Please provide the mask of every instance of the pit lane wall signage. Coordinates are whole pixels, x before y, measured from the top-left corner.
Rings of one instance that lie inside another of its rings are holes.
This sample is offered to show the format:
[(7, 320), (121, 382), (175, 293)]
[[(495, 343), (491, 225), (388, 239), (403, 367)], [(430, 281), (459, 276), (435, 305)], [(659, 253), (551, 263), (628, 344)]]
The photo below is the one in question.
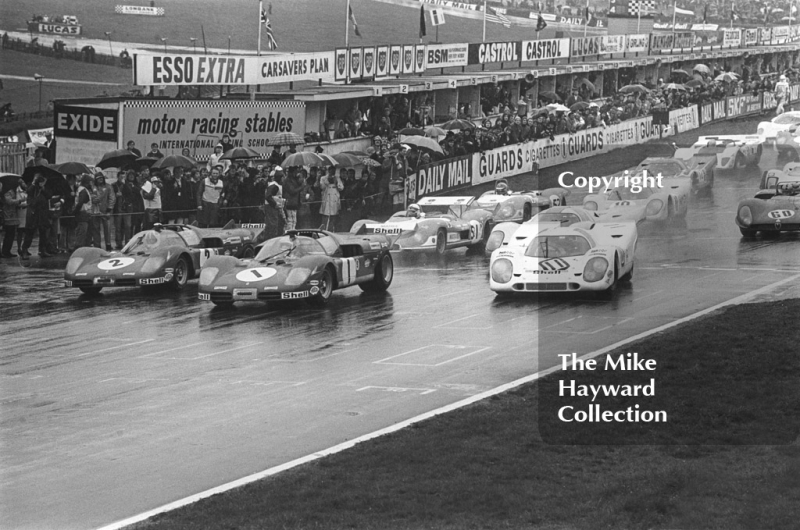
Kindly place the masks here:
[(699, 106), (700, 122), (703, 125), (717, 121), (722, 120), (727, 118), (727, 111), (726, 113), (727, 103), (725, 99), (704, 104)]
[(751, 95), (732, 96), (727, 98), (727, 106), (726, 110), (727, 118), (732, 118), (760, 112), (762, 107), (762, 99), (760, 95)]
[(565, 38), (559, 39), (546, 39), (522, 41), (522, 61), (534, 61), (552, 59), (565, 58), (569, 57), (570, 49), (570, 39)]
[(413, 178), (409, 180), (409, 186), (407, 191), (409, 200), (413, 202), (425, 196), (437, 194), (472, 185), (473, 181), (473, 155), (467, 155), (424, 166), (419, 169)]
[(251, 148), (260, 153), (269, 153), (269, 140), (283, 132), (292, 132), (302, 137), (305, 133), (305, 103), (295, 101), (233, 101), (211, 100), (134, 100), (124, 102), (122, 111), (123, 119), (122, 136), (124, 142), (135, 141), (137, 146), (149, 146), (155, 142), (165, 155), (180, 154), (183, 148), (187, 148), (200, 160), (207, 159), (223, 135), (230, 134), (233, 145)]
[(75, 36), (80, 35), (82, 30), (82, 26), (76, 25), (54, 23), (36, 22), (28, 21), (28, 31), (49, 34)]
[(134, 54), (133, 83), (138, 86), (169, 85), (253, 85), (308, 80), (334, 81), (334, 51), (328, 52), (271, 55), (258, 57), (252, 56), (179, 55), (175, 54)]
[(741, 46), (742, 42), (742, 31), (739, 29), (723, 29), (722, 47), (737, 47)]
[(58, 147), (60, 151), (63, 138), (72, 138), (116, 142), (118, 134), (118, 110), (113, 108), (80, 107), (56, 104), (54, 108), (54, 125), (53, 130), (55, 135), (59, 140)]
[(679, 133), (698, 128), (700, 124), (698, 109), (698, 105), (692, 105), (688, 107), (669, 111), (669, 123), (673, 128), (675, 132)]
[(468, 45), (468, 65), (479, 64), (510, 62), (520, 62), (522, 54), (520, 41), (505, 42), (473, 43)]
[(427, 45), (425, 55), (428, 68), (441, 68), (465, 66), (468, 64), (468, 45), (464, 43), (462, 44), (435, 44)]
[(115, 13), (119, 14), (128, 15), (160, 16), (165, 16), (165, 9), (162, 7), (138, 6), (130, 5), (115, 5)]

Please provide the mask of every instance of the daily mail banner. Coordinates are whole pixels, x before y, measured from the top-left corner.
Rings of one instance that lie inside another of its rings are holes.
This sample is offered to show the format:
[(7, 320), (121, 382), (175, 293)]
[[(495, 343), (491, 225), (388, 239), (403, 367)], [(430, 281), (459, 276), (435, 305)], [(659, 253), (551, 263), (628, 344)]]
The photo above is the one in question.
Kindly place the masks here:
[(334, 81), (334, 52), (307, 53), (261, 56), (168, 55), (134, 55), (134, 84), (140, 86), (163, 85), (252, 85), (307, 80)]
[(473, 181), (472, 172), (472, 159), (474, 155), (468, 155), (446, 160), (420, 168), (413, 179), (409, 181), (408, 197), (411, 202), (428, 195), (433, 195), (471, 185)]
[(546, 39), (526, 41), (522, 41), (522, 61), (534, 61), (569, 57), (570, 49), (570, 39), (565, 38), (559, 39)]
[(675, 132), (679, 133), (694, 129), (700, 126), (698, 109), (697, 105), (692, 105), (688, 107), (669, 111), (669, 124), (674, 128)]
[(634, 34), (630, 35), (627, 35), (625, 41), (625, 51), (634, 53), (647, 52), (649, 48), (649, 34)]
[(739, 29), (724, 29), (723, 32), (722, 47), (737, 47), (741, 46), (742, 42), (742, 31)]
[(500, 42), (469, 44), (468, 59), (468, 65), (506, 62), (519, 62), (522, 56), (521, 51), (521, 41), (512, 41), (510, 42)]
[(235, 147), (248, 147), (262, 153), (269, 152), (269, 140), (282, 132), (294, 132), (302, 137), (305, 133), (305, 106), (304, 102), (288, 101), (231, 101), (209, 100), (137, 100), (125, 102), (123, 109), (123, 137), (125, 142), (132, 140), (139, 146), (148, 146), (155, 142), (164, 154), (179, 154), (183, 148), (189, 148), (201, 160), (208, 157), (223, 135), (230, 134)]
[(600, 48), (601, 50), (602, 37), (598, 36), (597, 37), (571, 38), (570, 57), (577, 57), (593, 55), (598, 55), (601, 53)]
[(600, 49), (601, 53), (606, 54), (621, 53), (625, 51), (625, 35), (608, 35), (601, 38), (601, 47)]
[(468, 43), (462, 43), (460, 44), (429, 44), (426, 48), (426, 59), (428, 68), (442, 68), (466, 66), (468, 63)]
[(703, 125), (727, 118), (727, 114), (726, 109), (727, 105), (725, 99), (704, 104), (700, 106), (700, 123)]

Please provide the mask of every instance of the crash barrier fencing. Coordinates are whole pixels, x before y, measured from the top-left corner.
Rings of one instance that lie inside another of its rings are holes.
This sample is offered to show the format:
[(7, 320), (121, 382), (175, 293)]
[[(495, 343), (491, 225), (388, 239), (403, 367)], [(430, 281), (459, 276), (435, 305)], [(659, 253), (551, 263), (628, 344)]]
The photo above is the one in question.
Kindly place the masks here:
[[(765, 92), (755, 95), (731, 96), (722, 100), (701, 105), (693, 105), (626, 121), (603, 128), (595, 128), (555, 136), (551, 139), (541, 139), (504, 146), (423, 166), (409, 179), (407, 190), (408, 201), (413, 202), (425, 196), (441, 194), (482, 184), (605, 153), (621, 148), (695, 129), (707, 123), (761, 113), (776, 106), (773, 92)], [(800, 85), (790, 86), (789, 102), (800, 100)]]
[(98, 52), (94, 49), (90, 50), (81, 50), (66, 48), (58, 50), (50, 46), (45, 46), (37, 42), (25, 41), (14, 38), (8, 38), (3, 41), (3, 48), (21, 52), (34, 54), (59, 59), (65, 59), (104, 65), (126, 67), (130, 67), (132, 63), (130, 59), (123, 61), (119, 57)]
[(24, 170), (25, 164), (26, 148), (24, 143), (0, 143), (0, 173), (4, 173), (21, 174)]

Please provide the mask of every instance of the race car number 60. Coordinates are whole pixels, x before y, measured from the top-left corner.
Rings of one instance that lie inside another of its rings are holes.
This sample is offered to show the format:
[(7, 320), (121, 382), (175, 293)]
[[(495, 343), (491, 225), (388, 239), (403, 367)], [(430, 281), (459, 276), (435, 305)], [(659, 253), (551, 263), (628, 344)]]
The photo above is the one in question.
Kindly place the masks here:
[(115, 270), (123, 268), (128, 266), (132, 264), (135, 260), (129, 257), (122, 257), (116, 258), (108, 259), (98, 263), (97, 267), (102, 270)]

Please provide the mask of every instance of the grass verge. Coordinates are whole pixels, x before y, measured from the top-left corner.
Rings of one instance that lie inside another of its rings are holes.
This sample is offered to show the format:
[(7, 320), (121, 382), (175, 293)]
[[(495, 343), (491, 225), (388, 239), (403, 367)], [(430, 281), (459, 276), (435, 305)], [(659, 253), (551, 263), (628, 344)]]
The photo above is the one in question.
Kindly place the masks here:
[[(800, 331), (793, 320), (800, 310), (800, 300), (793, 300), (735, 306), (646, 339), (610, 356), (629, 351), (641, 351), (687, 385), (694, 381), (736, 385), (757, 412), (762, 405), (758, 384), (779, 386), (784, 400), (781, 423), (770, 427), (796, 434), (791, 445), (674, 445), (670, 439), (658, 444), (626, 446), (594, 445), (547, 445), (539, 435), (539, 410), (547, 410), (554, 393), (542, 391), (538, 382), (361, 445), (353, 449), (137, 524), (135, 529), (254, 528), (465, 529), (476, 528), (553, 529), (653, 529), (657, 528), (794, 529), (800, 517), (800, 446), (796, 437), (800, 423), (800, 357), (797, 353)], [(699, 431), (694, 442), (718, 441), (720, 432), (737, 426), (710, 416), (702, 392), (691, 396), (667, 395), (668, 400), (681, 406), (681, 422), (715, 426), (707, 438)], [(733, 367), (744, 373), (738, 381), (718, 380)], [(758, 414), (737, 421), (760, 423)], [(766, 330), (774, 330), (774, 340), (763, 340)], [(589, 374), (582, 383), (596, 383)]]

